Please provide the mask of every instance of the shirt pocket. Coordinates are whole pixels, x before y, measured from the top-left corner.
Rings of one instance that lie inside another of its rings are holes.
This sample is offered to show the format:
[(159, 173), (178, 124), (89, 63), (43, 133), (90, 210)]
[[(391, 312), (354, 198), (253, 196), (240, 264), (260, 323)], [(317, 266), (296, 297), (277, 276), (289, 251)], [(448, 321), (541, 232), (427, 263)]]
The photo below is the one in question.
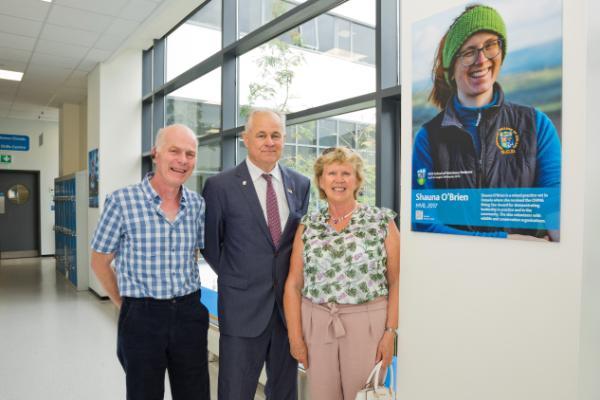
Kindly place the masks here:
[(126, 234), (126, 242), (128, 246), (136, 256), (144, 258), (152, 258), (158, 256), (160, 253), (161, 239), (159, 233), (154, 229), (152, 224), (140, 220), (128, 224)]

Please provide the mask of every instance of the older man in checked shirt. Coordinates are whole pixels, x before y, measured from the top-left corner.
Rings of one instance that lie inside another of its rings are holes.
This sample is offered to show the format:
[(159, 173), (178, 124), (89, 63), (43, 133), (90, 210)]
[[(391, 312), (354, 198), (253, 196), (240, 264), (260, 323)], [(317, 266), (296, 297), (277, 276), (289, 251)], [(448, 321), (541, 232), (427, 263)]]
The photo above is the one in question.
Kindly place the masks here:
[[(165, 371), (169, 373), (172, 396), (173, 400), (210, 399), (206, 342), (208, 325), (208, 312), (200, 302), (200, 280), (195, 256), (197, 249), (204, 247), (204, 198), (182, 186), (193, 173), (196, 161), (197, 140), (193, 132), (185, 125), (172, 125), (159, 130), (152, 154), (156, 173), (149, 173), (142, 182), (116, 191), (108, 196), (92, 242), (92, 267), (111, 300), (120, 308), (117, 342), (117, 354), (126, 374), (127, 400), (163, 399)], [(115, 270), (110, 264), (115, 258)]]

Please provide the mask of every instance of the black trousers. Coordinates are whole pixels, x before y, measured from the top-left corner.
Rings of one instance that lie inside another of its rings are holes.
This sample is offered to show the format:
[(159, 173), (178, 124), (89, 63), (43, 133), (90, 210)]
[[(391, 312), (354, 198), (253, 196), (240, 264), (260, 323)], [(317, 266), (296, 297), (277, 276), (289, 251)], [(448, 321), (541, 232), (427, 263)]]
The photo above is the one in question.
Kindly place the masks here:
[(218, 400), (254, 400), (259, 377), (263, 366), (266, 361), (267, 382), (265, 388), (266, 400), (297, 400), (297, 362), (290, 354), (288, 335), (279, 311), (276, 305), (266, 330), (256, 338), (246, 338), (220, 334), (219, 356)]
[(132, 298), (124, 297), (119, 317), (117, 344), (117, 354), (126, 374), (127, 400), (162, 400), (164, 396), (165, 371), (168, 371), (173, 400), (210, 400), (207, 348), (208, 311), (200, 302), (200, 293), (196, 292), (185, 296), (167, 300), (160, 300), (148, 298)]

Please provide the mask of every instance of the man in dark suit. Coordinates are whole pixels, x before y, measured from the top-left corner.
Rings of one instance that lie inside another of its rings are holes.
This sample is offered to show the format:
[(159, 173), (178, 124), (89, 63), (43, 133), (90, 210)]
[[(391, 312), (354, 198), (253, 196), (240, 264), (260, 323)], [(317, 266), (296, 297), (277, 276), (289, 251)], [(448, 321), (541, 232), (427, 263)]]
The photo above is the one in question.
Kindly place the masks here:
[(252, 110), (242, 136), (248, 152), (247, 159), (234, 168), (207, 179), (203, 192), (206, 203), (205, 247), (203, 253), (207, 261), (218, 275), (218, 303), (220, 338), (218, 400), (253, 400), (262, 366), (266, 362), (267, 381), (265, 392), (269, 400), (297, 399), (297, 362), (291, 357), (283, 313), (283, 288), (288, 272), (292, 242), (298, 224), (308, 207), (310, 187), (309, 179), (290, 169), (278, 164), (284, 144), (285, 134), (285, 117), (270, 110)]

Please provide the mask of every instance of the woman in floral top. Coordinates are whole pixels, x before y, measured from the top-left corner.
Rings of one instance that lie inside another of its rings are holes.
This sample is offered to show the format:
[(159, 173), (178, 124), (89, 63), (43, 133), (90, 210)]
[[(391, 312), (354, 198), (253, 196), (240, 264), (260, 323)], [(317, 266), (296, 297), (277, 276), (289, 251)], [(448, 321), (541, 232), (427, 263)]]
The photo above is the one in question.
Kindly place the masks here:
[(284, 295), (284, 307), (292, 356), (307, 368), (310, 396), (311, 400), (353, 400), (365, 382), (373, 366), (382, 359), (385, 368), (392, 360), (398, 317), (399, 255), (399, 232), (393, 220), (396, 214), (390, 210), (359, 204), (356, 199), (364, 179), (363, 162), (359, 155), (350, 149), (338, 147), (324, 151), (314, 164), (315, 182), (319, 189), (320, 197), (327, 200), (327, 207), (304, 217), (296, 233)]

